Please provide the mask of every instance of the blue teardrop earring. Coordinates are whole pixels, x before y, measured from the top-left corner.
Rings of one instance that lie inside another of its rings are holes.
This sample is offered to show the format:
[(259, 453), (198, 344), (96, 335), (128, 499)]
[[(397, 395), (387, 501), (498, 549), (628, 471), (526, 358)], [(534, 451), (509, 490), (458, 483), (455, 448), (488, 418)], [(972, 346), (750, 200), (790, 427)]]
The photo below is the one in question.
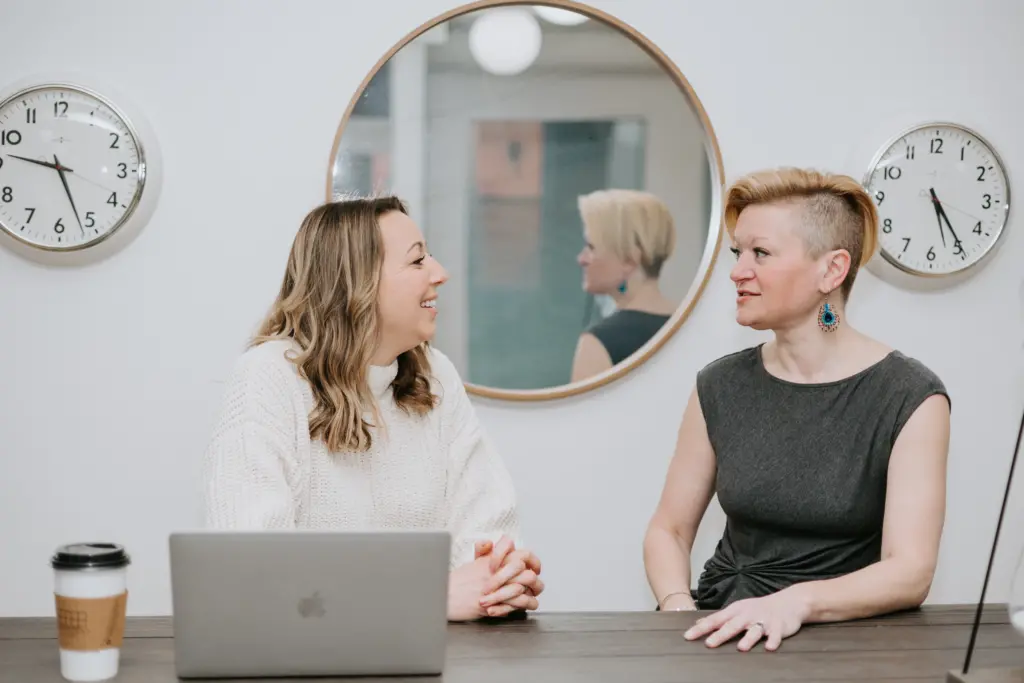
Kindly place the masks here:
[(618, 292), (624, 294), (627, 290), (627, 286), (626, 281), (623, 281), (618, 287)]
[(840, 320), (839, 316), (828, 302), (828, 294), (826, 294), (825, 300), (819, 309), (818, 322), (820, 328), (826, 332), (832, 332), (839, 326)]

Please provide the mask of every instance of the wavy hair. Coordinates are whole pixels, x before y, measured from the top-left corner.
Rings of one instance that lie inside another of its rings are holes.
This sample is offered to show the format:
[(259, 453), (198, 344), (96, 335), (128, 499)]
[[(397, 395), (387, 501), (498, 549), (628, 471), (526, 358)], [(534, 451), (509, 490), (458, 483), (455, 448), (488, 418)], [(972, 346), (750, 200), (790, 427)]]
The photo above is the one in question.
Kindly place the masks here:
[(843, 300), (847, 300), (859, 269), (871, 259), (877, 247), (879, 218), (874, 204), (864, 187), (850, 176), (825, 173), (814, 170), (795, 168), (781, 168), (756, 172), (743, 177), (731, 186), (726, 195), (725, 218), (728, 234), (732, 237), (741, 211), (752, 205), (793, 201), (802, 204), (802, 231), (810, 257), (816, 258), (826, 251), (843, 248), (851, 255), (851, 262), (847, 275), (841, 285)]
[[(371, 427), (362, 416), (371, 413), (377, 426), (381, 424), (379, 408), (368, 384), (368, 369), (380, 339), (378, 295), (385, 252), (378, 219), (391, 211), (408, 212), (402, 201), (393, 195), (367, 198), (348, 198), (319, 205), (306, 215), (293, 242), (279, 293), (249, 347), (271, 340), (292, 339), (302, 350), (287, 355), (311, 387), (315, 404), (309, 416), (309, 437), (322, 439), (331, 451), (351, 450), (366, 451), (372, 444)], [(429, 378), (430, 366), (425, 343), (398, 356), (398, 371), (391, 387), (396, 404), (405, 411), (423, 416), (436, 405)]]

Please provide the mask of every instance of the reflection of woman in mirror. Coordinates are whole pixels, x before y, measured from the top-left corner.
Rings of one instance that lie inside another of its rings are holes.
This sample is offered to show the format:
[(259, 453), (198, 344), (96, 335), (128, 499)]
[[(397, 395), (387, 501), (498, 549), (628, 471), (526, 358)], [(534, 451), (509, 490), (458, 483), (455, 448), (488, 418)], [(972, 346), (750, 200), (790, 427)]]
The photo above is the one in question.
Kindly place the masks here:
[(609, 369), (634, 353), (659, 331), (676, 309), (676, 304), (660, 293), (658, 280), (663, 264), (671, 256), (675, 243), (675, 228), (670, 212), (663, 202), (648, 192), (613, 189), (597, 191), (579, 198), (578, 202), (584, 228), (585, 246), (577, 258), (583, 272), (583, 289), (591, 295), (606, 295), (615, 302), (616, 312), (587, 329), (579, 338), (574, 359), (571, 381), (580, 381)]
[[(856, 619), (922, 605), (931, 587), (944, 520), (950, 402), (942, 381), (922, 363), (855, 330), (847, 321), (846, 304), (859, 268), (872, 257), (877, 241), (878, 216), (870, 197), (853, 178), (793, 169), (756, 173), (735, 183), (726, 197), (725, 219), (737, 261), (730, 275), (737, 289), (737, 321), (746, 327), (774, 332), (771, 341), (719, 358), (700, 370), (680, 427), (675, 454), (643, 547), (648, 577), (660, 609), (717, 609), (685, 634), (716, 646), (739, 635), (738, 649), (747, 650), (763, 638), (771, 651), (806, 623)], [(691, 594), (690, 554), (698, 527), (714, 493), (727, 517), (725, 531)]]
[(447, 272), (427, 253), (423, 236), (398, 199), (387, 197), (330, 202), (308, 213), (293, 243), (280, 291), (259, 331), (235, 366), (205, 460), (205, 505), (207, 526), (224, 529), (448, 529), (452, 536), (448, 612), (451, 621), (503, 615), (538, 606), (540, 564), (532, 553), (516, 548), (518, 519), (513, 484), (499, 456), (486, 439), (456, 369), (444, 355), (427, 345), (435, 331), (437, 289), (447, 280)]

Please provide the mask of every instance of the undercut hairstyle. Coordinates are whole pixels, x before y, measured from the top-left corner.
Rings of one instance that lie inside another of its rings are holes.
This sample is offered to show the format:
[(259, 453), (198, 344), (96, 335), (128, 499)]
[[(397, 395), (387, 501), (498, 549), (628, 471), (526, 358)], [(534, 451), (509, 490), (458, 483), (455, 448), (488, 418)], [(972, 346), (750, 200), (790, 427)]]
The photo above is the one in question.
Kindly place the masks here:
[(847, 300), (859, 269), (870, 261), (877, 247), (878, 237), (878, 213), (869, 195), (862, 185), (850, 176), (822, 172), (814, 170), (789, 167), (755, 172), (741, 178), (730, 187), (726, 195), (725, 218), (728, 234), (732, 237), (740, 214), (746, 208), (753, 205), (791, 203), (801, 207), (801, 219), (799, 229), (811, 258), (816, 258), (828, 251), (842, 249), (850, 254), (850, 268), (840, 287), (843, 300)]

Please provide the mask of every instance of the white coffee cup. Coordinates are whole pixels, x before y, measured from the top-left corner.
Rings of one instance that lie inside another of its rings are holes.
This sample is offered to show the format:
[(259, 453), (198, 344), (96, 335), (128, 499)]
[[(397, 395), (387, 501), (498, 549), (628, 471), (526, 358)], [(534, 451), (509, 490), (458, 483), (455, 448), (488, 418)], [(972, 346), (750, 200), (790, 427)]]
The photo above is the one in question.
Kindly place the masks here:
[(127, 597), (127, 569), (131, 560), (122, 546), (111, 543), (77, 543), (59, 547), (51, 559), (55, 582), (55, 600), (60, 651), (61, 674), (66, 680), (79, 682), (108, 680), (118, 675), (120, 653), (124, 632)]

